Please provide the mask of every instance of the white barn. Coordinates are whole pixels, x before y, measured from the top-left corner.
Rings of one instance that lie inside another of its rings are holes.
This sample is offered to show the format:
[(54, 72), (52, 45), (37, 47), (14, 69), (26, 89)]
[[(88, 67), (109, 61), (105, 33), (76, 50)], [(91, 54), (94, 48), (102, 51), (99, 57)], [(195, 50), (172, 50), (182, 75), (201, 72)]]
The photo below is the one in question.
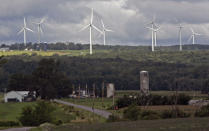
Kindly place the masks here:
[(14, 102), (23, 102), (25, 97), (27, 97), (29, 93), (29, 91), (11, 91), (7, 93), (6, 93), (4, 97), (4, 100), (5, 104), (7, 102), (13, 101)]

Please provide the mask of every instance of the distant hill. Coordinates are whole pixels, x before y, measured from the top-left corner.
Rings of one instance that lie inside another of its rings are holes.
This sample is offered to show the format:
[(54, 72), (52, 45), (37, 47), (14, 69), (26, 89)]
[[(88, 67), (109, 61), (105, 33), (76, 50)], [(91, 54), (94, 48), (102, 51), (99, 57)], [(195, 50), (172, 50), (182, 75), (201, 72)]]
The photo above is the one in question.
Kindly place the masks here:
[[(89, 49), (89, 45), (87, 44), (79, 44), (81, 43), (76, 44), (71, 42), (67, 43), (58, 42), (56, 43), (43, 43), (39, 44), (35, 43), (34, 44), (30, 43), (28, 43), (25, 47), (23, 43), (17, 43), (10, 45), (4, 45), (6, 44), (1, 45), (1, 48), (9, 47), (12, 50), (23, 50), (27, 48), (27, 49), (40, 50), (47, 50), (45, 49), (52, 50), (85, 50)], [(100, 50), (112, 49), (117, 50), (125, 50), (136, 49), (146, 51), (151, 51), (151, 46), (137, 46), (119, 45), (106, 45), (106, 46), (95, 44), (97, 45), (93, 45), (93, 49)], [(193, 45), (183, 45), (183, 50), (209, 50), (209, 45), (200, 45), (197, 44)], [(173, 45), (171, 46), (160, 46), (155, 48), (156, 51), (178, 51), (179, 49), (179, 45)]]

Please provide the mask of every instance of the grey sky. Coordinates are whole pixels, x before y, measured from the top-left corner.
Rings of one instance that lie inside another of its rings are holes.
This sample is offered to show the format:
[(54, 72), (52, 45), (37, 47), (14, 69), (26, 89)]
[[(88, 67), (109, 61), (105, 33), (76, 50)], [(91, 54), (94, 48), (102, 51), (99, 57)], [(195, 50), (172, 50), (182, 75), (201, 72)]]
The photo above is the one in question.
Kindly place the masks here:
[[(159, 45), (178, 44), (178, 30), (176, 27), (179, 21), (185, 26), (183, 33), (183, 40), (184, 44), (189, 44), (188, 39), (191, 34), (190, 27), (194, 28), (195, 31), (201, 34), (209, 34), (209, 19), (208, 15), (209, 11), (208, 4), (209, 6), (209, 0), (0, 0), (0, 37), (1, 43), (14, 43), (23, 41), (23, 34), (17, 35), (17, 32), (23, 27), (23, 18), (26, 17), (27, 21), (27, 26), (35, 31), (35, 33), (27, 32), (27, 40), (33, 42), (37, 42), (37, 27), (31, 22), (38, 22), (42, 17), (47, 17), (47, 20), (43, 26), (44, 35), (42, 37), (42, 41), (47, 42), (60, 42), (89, 43), (89, 31), (78, 32), (81, 28), (89, 23), (91, 8), (95, 8), (94, 24), (101, 29), (100, 19), (102, 19), (107, 27), (115, 31), (114, 33), (107, 33), (107, 43), (110, 44), (133, 45), (150, 45), (151, 41), (151, 32), (144, 27), (150, 21), (155, 14), (156, 18), (156, 23), (163, 28), (158, 33), (158, 41)], [(196, 38), (196, 43), (203, 44), (209, 44), (209, 36), (200, 36)], [(102, 44), (102, 39), (98, 33), (94, 30), (93, 41), (95, 43)], [(175, 20), (178, 19), (178, 22)]]

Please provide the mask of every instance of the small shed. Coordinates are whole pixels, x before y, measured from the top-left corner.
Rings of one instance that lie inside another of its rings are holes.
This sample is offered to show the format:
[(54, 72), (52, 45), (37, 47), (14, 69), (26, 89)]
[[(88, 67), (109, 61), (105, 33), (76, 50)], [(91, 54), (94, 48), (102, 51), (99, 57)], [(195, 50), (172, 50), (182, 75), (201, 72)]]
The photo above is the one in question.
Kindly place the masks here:
[(6, 93), (4, 97), (4, 101), (5, 103), (8, 102), (23, 102), (26, 97), (28, 97), (29, 93), (29, 91), (11, 91), (7, 93)]

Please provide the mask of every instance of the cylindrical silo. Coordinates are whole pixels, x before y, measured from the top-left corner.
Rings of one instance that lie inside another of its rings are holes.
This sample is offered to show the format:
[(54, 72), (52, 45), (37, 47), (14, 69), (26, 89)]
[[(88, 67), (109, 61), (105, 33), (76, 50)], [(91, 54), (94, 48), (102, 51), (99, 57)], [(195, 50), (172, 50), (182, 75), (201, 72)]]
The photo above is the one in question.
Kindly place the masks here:
[(140, 74), (140, 89), (141, 93), (145, 94), (146, 96), (149, 92), (149, 73), (146, 71), (141, 71)]
[(113, 97), (115, 92), (115, 88), (113, 83), (109, 83), (108, 85), (107, 83), (107, 98)]

